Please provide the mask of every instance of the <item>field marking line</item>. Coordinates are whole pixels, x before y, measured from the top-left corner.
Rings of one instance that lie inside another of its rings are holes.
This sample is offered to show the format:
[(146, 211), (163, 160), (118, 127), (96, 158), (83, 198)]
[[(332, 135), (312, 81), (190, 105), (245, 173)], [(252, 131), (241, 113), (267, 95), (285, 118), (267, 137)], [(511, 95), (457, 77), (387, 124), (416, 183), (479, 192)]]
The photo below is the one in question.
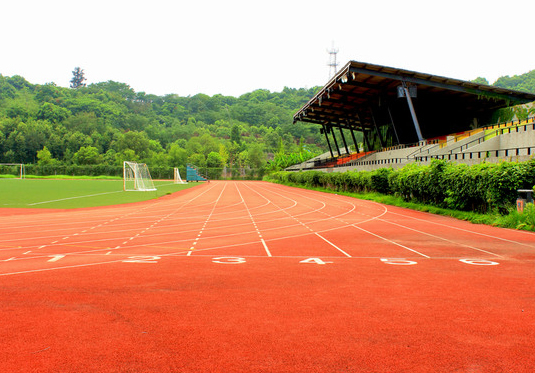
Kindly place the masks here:
[(28, 204), (26, 205), (31, 206), (42, 204), (57, 202), (67, 200), (75, 199), (84, 198), (102, 195), (109, 194), (119, 193), (123, 191), (114, 191), (112, 192), (106, 192), (95, 194), (79, 196), (65, 198), (53, 200), (39, 202)]
[[(119, 191), (115, 191), (99, 193), (95, 194), (86, 195), (70, 197), (59, 199), (39, 202), (27, 204), (28, 206), (32, 206), (36, 205), (49, 203), (62, 201), (67, 200), (83, 198), (109, 194), (120, 193), (124, 191), (120, 190)], [(171, 185), (169, 184), (160, 184), (160, 186)]]

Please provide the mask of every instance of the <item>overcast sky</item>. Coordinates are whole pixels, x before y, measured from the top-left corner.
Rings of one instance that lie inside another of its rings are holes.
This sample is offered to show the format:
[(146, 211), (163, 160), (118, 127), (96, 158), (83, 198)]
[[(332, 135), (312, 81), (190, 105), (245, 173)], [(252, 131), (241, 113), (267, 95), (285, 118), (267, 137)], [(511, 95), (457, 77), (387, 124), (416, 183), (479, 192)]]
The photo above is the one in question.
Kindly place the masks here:
[(535, 0), (451, 0), (447, 1), (413, 0), (293, 1), (213, 0), (67, 0), (12, 0), (1, 3), (0, 40), (0, 73), (4, 76), (21, 75), (34, 85), (52, 82), (68, 88), (73, 68), (80, 66), (84, 71), (88, 84), (110, 80), (128, 84), (136, 91), (159, 95), (174, 94), (185, 96), (200, 93), (238, 96), (256, 89), (280, 91), (285, 87), (306, 88), (325, 84), (329, 77), (329, 48), (338, 48), (337, 61), (341, 67), (351, 60), (389, 66), (466, 80), (482, 76), (492, 83), (500, 76), (522, 74), (535, 69), (534, 28)]

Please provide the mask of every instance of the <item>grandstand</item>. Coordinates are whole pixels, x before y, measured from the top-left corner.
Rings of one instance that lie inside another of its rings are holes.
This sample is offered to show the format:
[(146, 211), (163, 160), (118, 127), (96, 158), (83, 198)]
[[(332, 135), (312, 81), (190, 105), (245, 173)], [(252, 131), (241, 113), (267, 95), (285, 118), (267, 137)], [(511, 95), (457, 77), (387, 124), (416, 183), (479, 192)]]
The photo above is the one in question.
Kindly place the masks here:
[(196, 166), (187, 164), (187, 168), (186, 173), (186, 178), (187, 182), (189, 182), (196, 181), (194, 182), (203, 181), (208, 181), (208, 178), (205, 176), (200, 174), (198, 169)]
[(501, 88), (416, 72), (353, 61), (351, 61), (294, 115), (294, 123), (298, 121), (320, 125), (320, 132), (325, 135), (330, 150), (325, 154), (298, 165), (291, 166), (287, 170), (321, 169), (328, 171), (343, 171), (351, 169), (368, 170), (383, 167), (398, 168), (415, 161), (426, 163), (434, 159), (442, 159), (471, 164), (484, 161), (519, 160), (529, 159), (535, 153), (535, 121), (533, 117), (522, 120), (518, 119), (490, 126), (495, 111), (513, 105), (526, 104), (535, 101), (535, 95)]

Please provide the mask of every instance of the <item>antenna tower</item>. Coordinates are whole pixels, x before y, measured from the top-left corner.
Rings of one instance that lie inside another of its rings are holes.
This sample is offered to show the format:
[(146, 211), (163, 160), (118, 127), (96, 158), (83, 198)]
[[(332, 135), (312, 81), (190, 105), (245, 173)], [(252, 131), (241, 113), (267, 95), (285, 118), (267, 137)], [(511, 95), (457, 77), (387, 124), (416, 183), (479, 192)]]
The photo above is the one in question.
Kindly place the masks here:
[(339, 50), (334, 47), (334, 42), (333, 45), (331, 49), (327, 51), (329, 54), (329, 64), (328, 62), (329, 70), (329, 79), (336, 75), (337, 71), (338, 64), (337, 59), (337, 54)]

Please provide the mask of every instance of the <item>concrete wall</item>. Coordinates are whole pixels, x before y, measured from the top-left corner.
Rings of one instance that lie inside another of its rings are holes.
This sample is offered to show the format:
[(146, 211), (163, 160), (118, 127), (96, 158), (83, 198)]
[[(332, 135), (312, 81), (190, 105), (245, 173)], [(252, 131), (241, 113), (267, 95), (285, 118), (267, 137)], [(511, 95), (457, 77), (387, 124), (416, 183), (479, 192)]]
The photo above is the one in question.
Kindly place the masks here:
[[(429, 164), (433, 158), (443, 159), (453, 162), (471, 165), (483, 162), (490, 162), (495, 163), (503, 161), (526, 161), (535, 156), (535, 134), (534, 123), (497, 130), (483, 131), (474, 133), (470, 136), (457, 141), (450, 139), (449, 144), (441, 148), (436, 144), (423, 145), (376, 152), (354, 161), (341, 167), (333, 167), (315, 170), (330, 172), (343, 172), (351, 170), (371, 170), (390, 167), (396, 169), (416, 161), (422, 164)], [(312, 168), (313, 164), (305, 163), (292, 169)]]

